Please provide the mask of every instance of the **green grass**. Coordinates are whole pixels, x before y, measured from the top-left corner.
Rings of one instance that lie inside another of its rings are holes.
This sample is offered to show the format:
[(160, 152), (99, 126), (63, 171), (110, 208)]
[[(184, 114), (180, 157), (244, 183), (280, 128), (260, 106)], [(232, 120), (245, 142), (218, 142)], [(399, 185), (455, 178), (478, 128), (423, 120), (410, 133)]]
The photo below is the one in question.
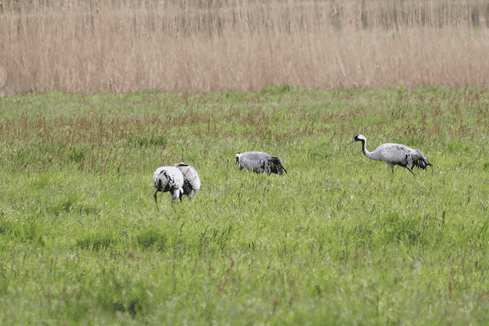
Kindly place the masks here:
[[(0, 103), (0, 303), (0, 324), (60, 325), (91, 324), (198, 324), (241, 325), (270, 324), (325, 325), (404, 325), (487, 324), (489, 304), (488, 255), (489, 244), (488, 195), (489, 164), (488, 121), (489, 92), (481, 88), (370, 89), (323, 91), (305, 90), (289, 86), (269, 87), (258, 93), (240, 91), (204, 94), (165, 94), (141, 92), (131, 94), (85, 96), (54, 93), (1, 98)], [(172, 204), (168, 193), (158, 195), (159, 212), (155, 209), (152, 178), (155, 168), (183, 161), (197, 168), (203, 185), (195, 200)], [(415, 169), (416, 176), (397, 166), (393, 176), (386, 164), (369, 160), (362, 155), (359, 142), (347, 145), (355, 133), (365, 134), (370, 151), (385, 141), (403, 143), (422, 151), (434, 166), (425, 171)], [(288, 174), (266, 176), (237, 170), (234, 153), (259, 149), (280, 156)]]

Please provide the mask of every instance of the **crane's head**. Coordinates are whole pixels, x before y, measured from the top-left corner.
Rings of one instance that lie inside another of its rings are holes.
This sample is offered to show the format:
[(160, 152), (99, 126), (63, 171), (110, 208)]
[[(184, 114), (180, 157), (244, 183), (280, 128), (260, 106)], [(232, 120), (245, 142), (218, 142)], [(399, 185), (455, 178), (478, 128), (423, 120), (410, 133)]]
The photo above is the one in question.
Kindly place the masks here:
[(350, 145), (352, 142), (359, 141), (366, 141), (366, 140), (365, 136), (364, 136), (360, 134), (355, 134), (353, 138), (349, 143)]

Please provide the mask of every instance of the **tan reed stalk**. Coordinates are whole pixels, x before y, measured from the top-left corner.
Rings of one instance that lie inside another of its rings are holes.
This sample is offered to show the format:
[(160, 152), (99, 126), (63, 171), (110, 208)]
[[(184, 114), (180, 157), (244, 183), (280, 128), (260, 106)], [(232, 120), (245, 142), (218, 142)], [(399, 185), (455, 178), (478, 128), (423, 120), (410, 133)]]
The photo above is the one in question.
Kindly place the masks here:
[(142, 89), (156, 89), (161, 91), (198, 92), (241, 89), (258, 90), (269, 84), (290, 84), (309, 88), (326, 89), (344, 87), (393, 87), (401, 85), (411, 88), (426, 85), (487, 85), (489, 68), (486, 58), (489, 48), (489, 36), (486, 24), (487, 7), (478, 2), (434, 1), (421, 0), (412, 2), (394, 0), (375, 2), (364, 0), (349, 0), (342, 3), (305, 1), (224, 1), (202, 2), (151, 1), (114, 5), (110, 0), (97, 1), (60, 1), (10, 6), (0, 14), (0, 69), (7, 78), (0, 95), (31, 90), (61, 90), (74, 93), (114, 92), (120, 93)]

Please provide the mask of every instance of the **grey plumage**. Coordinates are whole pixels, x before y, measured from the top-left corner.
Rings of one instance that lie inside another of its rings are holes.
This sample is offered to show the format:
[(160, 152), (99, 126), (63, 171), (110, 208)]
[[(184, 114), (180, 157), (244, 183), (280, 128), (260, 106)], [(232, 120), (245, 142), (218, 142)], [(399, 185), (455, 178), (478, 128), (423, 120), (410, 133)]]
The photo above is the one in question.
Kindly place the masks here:
[(156, 189), (154, 195), (156, 206), (157, 204), (157, 192), (170, 192), (172, 195), (172, 199), (173, 201), (178, 198), (182, 201), (183, 188), (184, 182), (184, 178), (182, 172), (178, 168), (171, 166), (163, 166), (156, 169), (153, 178), (153, 182)]
[[(373, 160), (380, 160), (384, 162), (393, 170), (394, 165), (398, 165), (407, 169), (414, 175), (412, 170), (415, 166), (422, 169), (426, 169), (427, 167), (432, 165), (423, 154), (418, 150), (413, 149), (405, 145), (390, 143), (383, 144), (377, 147), (375, 151), (369, 152), (366, 148), (366, 137), (360, 134), (356, 134), (350, 144), (355, 141), (362, 141), (362, 150), (365, 156)], [(411, 168), (408, 167), (410, 164)]]
[(174, 166), (180, 170), (182, 174), (184, 179), (183, 190), (183, 194), (189, 196), (190, 201), (194, 197), (200, 188), (201, 184), (199, 176), (196, 170), (191, 166), (187, 164), (183, 163), (179, 163), (174, 165)]
[(253, 152), (236, 153), (236, 162), (238, 165), (239, 170), (245, 169), (247, 170), (251, 170), (256, 173), (273, 173), (281, 175), (284, 171), (287, 173), (286, 169), (283, 166), (279, 158), (263, 152), (251, 151)]

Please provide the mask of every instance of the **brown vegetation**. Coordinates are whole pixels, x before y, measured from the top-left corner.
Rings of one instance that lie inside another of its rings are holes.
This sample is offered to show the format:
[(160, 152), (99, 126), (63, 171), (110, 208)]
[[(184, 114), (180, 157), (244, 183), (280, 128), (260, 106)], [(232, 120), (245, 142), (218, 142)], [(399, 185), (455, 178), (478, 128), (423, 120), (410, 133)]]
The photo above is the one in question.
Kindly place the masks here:
[[(489, 93), (481, 88), (403, 90), (384, 90), (303, 91), (286, 87), (270, 88), (258, 93), (235, 92), (231, 94), (237, 98), (226, 98), (231, 93), (213, 94), (160, 94), (144, 91), (124, 96), (110, 95), (63, 95), (64, 99), (54, 98), (52, 93), (35, 96), (9, 97), (0, 101), (0, 110), (4, 115), (0, 122), (0, 167), (8, 171), (67, 170), (81, 170), (90, 173), (130, 173), (141, 170), (151, 170), (168, 162), (185, 162), (200, 157), (199, 161), (216, 160), (216, 165), (233, 164), (235, 152), (251, 149), (257, 144), (261, 148), (275, 149), (302, 148), (307, 152), (307, 143), (314, 142), (313, 148), (323, 155), (340, 146), (345, 146), (354, 133), (363, 133), (374, 145), (391, 141), (408, 144), (421, 150), (429, 144), (437, 144), (430, 150), (453, 150), (455, 156), (467, 151), (464, 141), (485, 139), (489, 125)], [(62, 102), (77, 103), (72, 110)], [(318, 143), (329, 143), (331, 147), (323, 147)], [(238, 97), (239, 93), (246, 94), (242, 99)]]
[(489, 3), (477, 1), (416, 1), (388, 0), (384, 1), (348, 0), (343, 2), (285, 1), (272, 0), (260, 2), (250, 1), (163, 1), (153, 0), (116, 5), (111, 1), (34, 1), (26, 4), (2, 0), (0, 7), (0, 64), (7, 72), (7, 83), (0, 90), (2, 94), (31, 90), (60, 90), (85, 93), (134, 91), (145, 88), (164, 91), (199, 92), (229, 89), (259, 89), (268, 84), (290, 84), (308, 88), (325, 89), (344, 87), (375, 87), (403, 85), (410, 88), (426, 85), (486, 85), (489, 74), (489, 34), (487, 28)]

